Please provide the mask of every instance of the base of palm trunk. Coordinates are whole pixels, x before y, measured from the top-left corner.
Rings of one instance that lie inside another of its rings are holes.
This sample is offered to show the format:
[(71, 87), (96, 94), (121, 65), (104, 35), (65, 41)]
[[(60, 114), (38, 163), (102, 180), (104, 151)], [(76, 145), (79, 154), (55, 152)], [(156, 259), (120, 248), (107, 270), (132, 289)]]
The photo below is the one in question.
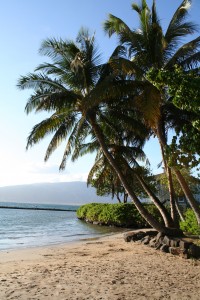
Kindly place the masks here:
[(166, 235), (173, 237), (183, 237), (184, 235), (183, 231), (181, 229), (177, 228), (165, 227), (164, 231), (162, 232), (161, 233), (161, 234)]

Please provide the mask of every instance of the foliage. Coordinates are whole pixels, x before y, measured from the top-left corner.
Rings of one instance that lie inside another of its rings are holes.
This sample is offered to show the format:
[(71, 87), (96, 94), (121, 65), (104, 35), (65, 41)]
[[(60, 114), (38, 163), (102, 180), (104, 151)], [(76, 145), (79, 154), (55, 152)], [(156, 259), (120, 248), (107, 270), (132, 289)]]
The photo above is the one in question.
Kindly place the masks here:
[[(179, 129), (183, 136), (185, 120), (183, 113), (183, 108), (177, 108), (169, 96), (169, 88), (160, 89), (154, 83), (152, 78), (148, 79), (148, 71), (153, 67), (156, 71), (164, 68), (172, 72), (176, 63), (181, 65), (184, 70), (192, 69), (198, 65), (200, 59), (198, 38), (178, 48), (181, 39), (196, 31), (196, 26), (191, 22), (185, 22), (191, 0), (184, 0), (175, 12), (165, 34), (162, 30), (154, 1), (151, 10), (145, 0), (141, 0), (141, 5), (133, 4), (132, 9), (137, 12), (140, 20), (140, 30), (131, 30), (122, 20), (111, 15), (105, 24), (105, 28), (109, 35), (118, 34), (120, 44), (115, 50), (108, 63), (100, 65), (100, 58), (94, 36), (90, 36), (87, 30), (81, 29), (75, 42), (66, 40), (48, 39), (42, 43), (40, 53), (47, 56), (51, 62), (42, 64), (35, 69), (34, 73), (19, 78), (18, 87), (22, 89), (30, 88), (34, 91), (28, 101), (25, 109), (28, 114), (33, 111), (51, 113), (51, 116), (34, 126), (28, 138), (27, 148), (31, 147), (39, 142), (47, 136), (53, 134), (45, 155), (46, 161), (64, 140), (66, 145), (60, 166), (60, 170), (65, 169), (67, 159), (70, 158), (74, 161), (82, 155), (96, 151), (101, 148), (109, 163), (115, 171), (121, 182), (140, 211), (153, 226), (163, 232), (163, 227), (144, 209), (138, 198), (137, 189), (139, 185), (135, 179), (132, 185), (132, 177), (128, 172), (136, 166), (136, 159), (143, 154), (141, 150), (151, 134), (157, 137), (163, 149), (167, 147), (168, 128)], [(127, 206), (123, 206), (114, 215), (114, 209), (109, 209), (109, 203), (104, 211), (97, 206), (92, 207), (88, 212), (90, 218), (102, 219), (107, 225), (113, 217), (114, 224), (128, 224), (126, 219), (130, 212)], [(130, 216), (137, 215), (137, 225), (141, 222), (134, 206), (134, 211)], [(175, 94), (174, 98), (179, 105), (179, 95)], [(185, 130), (187, 136), (191, 137), (189, 129)], [(166, 169), (167, 163), (164, 151), (164, 164)], [(187, 126), (191, 125), (197, 130), (191, 122), (186, 122)], [(186, 87), (182, 85), (181, 95)], [(189, 112), (195, 115), (196, 111), (193, 110)], [(187, 152), (194, 157), (194, 152)], [(192, 114), (186, 114), (187, 119)], [(85, 143), (90, 139), (92, 143)], [(188, 98), (192, 95), (188, 92)], [(197, 125), (199, 120), (195, 119)]]
[[(103, 84), (104, 65), (100, 65), (100, 56), (97, 49), (94, 36), (90, 36), (88, 30), (82, 28), (78, 33), (76, 41), (72, 41), (59, 39), (48, 39), (43, 42), (40, 49), (41, 54), (47, 56), (51, 63), (44, 63), (38, 66), (34, 72), (20, 78), (19, 77), (18, 86), (21, 90), (26, 89), (32, 89), (33, 93), (28, 100), (25, 109), (28, 114), (34, 111), (39, 112), (43, 111), (51, 114), (48, 118), (37, 124), (33, 128), (28, 138), (27, 149), (38, 143), (43, 139), (49, 135), (53, 135), (48, 146), (45, 157), (46, 162), (54, 151), (59, 147), (62, 142), (66, 143), (62, 160), (60, 166), (60, 170), (65, 169), (66, 163), (68, 158), (75, 160), (88, 150), (81, 147), (86, 138), (92, 134), (87, 118), (86, 111), (86, 103), (93, 100), (98, 96), (92, 91), (99, 81)], [(106, 86), (102, 91), (106, 92)]]
[(166, 153), (168, 160), (170, 166), (176, 166), (192, 168), (197, 167), (200, 162), (200, 87), (200, 78), (198, 69), (190, 70), (184, 70), (182, 67), (175, 65), (173, 71), (164, 69), (156, 70), (152, 67), (147, 74), (147, 78), (162, 92), (168, 93), (169, 101), (172, 105), (172, 103), (181, 110), (180, 112), (185, 120), (179, 126), (175, 126), (175, 134), (171, 143), (166, 149)]
[(195, 215), (192, 209), (187, 209), (187, 211), (185, 213), (185, 221), (181, 221), (180, 223), (180, 227), (182, 230), (191, 234), (198, 235), (200, 234), (200, 227), (197, 222)]
[(199, 69), (185, 70), (180, 66), (174, 64), (173, 71), (162, 68), (158, 70), (159, 69), (152, 68), (147, 72), (147, 76), (150, 81), (161, 91), (167, 88), (167, 92), (172, 98), (173, 103), (180, 109), (190, 111), (195, 113), (199, 113), (200, 103), (200, 80)]
[[(87, 204), (80, 207), (77, 211), (77, 217), (83, 220), (87, 220), (90, 222), (98, 222), (103, 225), (111, 225), (123, 227), (141, 228), (149, 226), (145, 220), (142, 217), (136, 208), (132, 203), (125, 203), (127, 204), (120, 203), (116, 204), (112, 204), (90, 203), (92, 204)], [(158, 211), (154, 205), (150, 204), (144, 204), (148, 211), (153, 214), (154, 217), (162, 223), (162, 219)]]
[[(112, 199), (116, 196), (119, 202), (127, 202), (127, 198), (128, 196), (120, 181), (115, 172), (109, 164), (105, 157), (101, 155), (99, 158), (99, 154), (100, 150), (97, 154), (96, 158), (95, 163), (89, 173), (87, 181), (87, 184), (90, 185), (96, 189), (96, 192), (98, 196), (105, 196), (112, 195)], [(123, 196), (123, 201), (122, 199)]]
[[(194, 194), (198, 194), (200, 191), (200, 180), (195, 177), (191, 175), (191, 170), (189, 169), (182, 169), (181, 172), (182, 173), (190, 188), (190, 189), (193, 193)], [(175, 175), (173, 171), (172, 174), (172, 176), (174, 191), (177, 197), (181, 197), (185, 195), (184, 194), (180, 185), (180, 184)], [(161, 174), (156, 176), (156, 178), (167, 190), (168, 185), (168, 181), (165, 173), (163, 173)]]

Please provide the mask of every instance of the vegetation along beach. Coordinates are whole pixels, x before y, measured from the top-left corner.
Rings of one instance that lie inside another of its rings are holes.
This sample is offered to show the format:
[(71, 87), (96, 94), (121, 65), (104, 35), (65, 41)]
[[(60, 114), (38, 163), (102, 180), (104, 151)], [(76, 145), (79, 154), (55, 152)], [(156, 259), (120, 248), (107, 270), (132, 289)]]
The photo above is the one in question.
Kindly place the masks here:
[[(21, 5), (12, 7), (9, 20), (13, 19), (18, 37), (8, 49), (15, 45), (21, 59), (16, 59), (17, 69), (9, 74), (16, 74), (14, 88), (5, 93), (6, 104), (2, 104), (3, 109), (9, 109), (9, 113), (2, 113), (2, 136), (0, 174), (0, 273), (0, 299), (57, 299), (61, 300), (102, 299), (121, 300), (144, 299), (200, 299), (200, 99), (200, 51), (199, 20), (200, 2), (189, 0), (180, 0), (174, 3), (158, 0), (119, 1), (115, 4), (88, 0), (87, 7), (79, 0), (68, 5), (63, 1), (57, 6), (45, 0), (36, 14), (36, 4), (30, 3), (21, 10)], [(28, 123), (17, 112), (21, 104), (8, 100), (13, 92), (12, 99), (19, 98), (25, 107)], [(7, 37), (11, 28), (6, 17), (1, 28), (7, 28)], [(27, 153), (19, 151), (22, 139), (26, 146)], [(31, 52), (37, 43), (40, 55)], [(22, 57), (18, 46), (24, 44)], [(35, 15), (39, 16), (37, 22), (32, 22)], [(8, 51), (4, 57), (14, 57)], [(32, 39), (24, 43), (24, 36)], [(5, 2), (5, 17), (8, 8)], [(6, 37), (4, 44), (10, 43)]]

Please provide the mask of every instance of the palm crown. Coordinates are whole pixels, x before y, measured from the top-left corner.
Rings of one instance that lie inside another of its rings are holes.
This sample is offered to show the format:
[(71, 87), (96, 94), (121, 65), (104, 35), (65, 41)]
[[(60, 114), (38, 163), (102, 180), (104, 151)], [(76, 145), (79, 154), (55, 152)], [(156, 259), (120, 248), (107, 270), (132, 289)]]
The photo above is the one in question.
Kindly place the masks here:
[[(153, 1), (152, 10), (147, 5), (146, 0), (142, 0), (140, 5), (132, 4), (133, 10), (137, 12), (140, 20), (140, 28), (136, 30), (132, 30), (120, 19), (110, 14), (108, 19), (104, 24), (104, 29), (110, 35), (117, 34), (120, 45), (125, 46), (128, 52), (128, 57), (117, 58), (112, 65), (122, 71), (127, 75), (132, 77), (135, 82), (143, 82), (144, 85), (136, 86), (135, 90), (136, 92), (133, 103), (134, 108), (139, 111), (141, 117), (147, 125), (157, 137), (161, 146), (162, 153), (165, 169), (169, 177), (169, 187), (171, 191), (170, 197), (173, 203), (173, 189), (171, 177), (171, 172), (168, 166), (166, 153), (167, 143), (167, 134), (170, 127), (177, 129), (181, 132), (181, 125), (185, 122), (187, 126), (192, 127), (191, 119), (192, 115), (175, 107), (173, 103), (173, 99), (168, 93), (167, 84), (163, 81), (159, 88), (156, 81), (159, 77), (151, 78), (152, 73), (158, 74), (158, 72), (164, 70), (174, 72), (177, 65), (186, 73), (199, 68), (200, 54), (199, 50), (200, 42), (200, 37), (179, 46), (182, 39), (193, 33), (197, 30), (197, 26), (191, 22), (187, 22), (188, 10), (191, 4), (191, 0), (183, 0), (173, 16), (165, 33), (162, 28), (157, 14), (155, 1)], [(200, 211), (193, 198), (183, 177), (179, 171), (175, 170), (177, 176), (187, 198), (190, 204), (193, 208), (200, 224)]]
[[(67, 142), (60, 168), (65, 168), (66, 158), (72, 153), (72, 149), (76, 149), (90, 132), (90, 126), (88, 126), (85, 105), (87, 99), (100, 77), (102, 67), (100, 64), (100, 56), (95, 45), (95, 41), (94, 36), (90, 37), (87, 30), (81, 29), (77, 37), (76, 42), (52, 39), (48, 39), (43, 42), (40, 51), (41, 54), (46, 55), (52, 60), (52, 63), (45, 63), (40, 65), (35, 69), (35, 73), (21, 77), (18, 83), (19, 88), (23, 89), (28, 88), (34, 89), (35, 93), (32, 94), (26, 105), (25, 109), (27, 113), (34, 111), (38, 112), (41, 111), (54, 112), (51, 116), (35, 126), (28, 137), (27, 148), (37, 143), (46, 136), (53, 133), (53, 137), (50, 142), (45, 155), (45, 161), (59, 145), (63, 141), (67, 140)], [(76, 158), (76, 150), (73, 157)]]

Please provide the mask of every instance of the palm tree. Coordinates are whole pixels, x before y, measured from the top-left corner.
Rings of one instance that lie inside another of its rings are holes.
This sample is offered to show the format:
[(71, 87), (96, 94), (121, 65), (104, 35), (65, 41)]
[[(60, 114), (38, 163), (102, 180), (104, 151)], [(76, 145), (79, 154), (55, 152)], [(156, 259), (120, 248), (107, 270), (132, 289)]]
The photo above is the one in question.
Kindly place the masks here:
[[(138, 14), (140, 22), (140, 28), (132, 31), (125, 22), (113, 15), (109, 15), (108, 19), (104, 24), (104, 28), (109, 36), (117, 34), (119, 41), (119, 45), (126, 47), (128, 54), (128, 58), (122, 56), (112, 61), (113, 68), (121, 73), (123, 71), (129, 78), (131, 77), (135, 84), (130, 92), (135, 95), (134, 100), (134, 106), (148, 127), (151, 128), (152, 132), (158, 139), (160, 144), (165, 170), (168, 177), (172, 214), (173, 219), (176, 220), (176, 212), (171, 171), (166, 158), (167, 134), (170, 127), (175, 128), (178, 124), (179, 119), (176, 114), (172, 122), (168, 122), (166, 117), (174, 108), (172, 100), (168, 95), (166, 87), (160, 90), (148, 77), (150, 71), (167, 70), (172, 72), (177, 64), (186, 72), (196, 68), (198, 66), (200, 59), (199, 44), (200, 46), (200, 37), (180, 46), (180, 40), (190, 34), (192, 34), (197, 30), (197, 26), (191, 22), (185, 21), (188, 14), (188, 10), (191, 4), (191, 0), (183, 0), (173, 16), (165, 33), (162, 29), (157, 13), (155, 0), (153, 2), (152, 10), (150, 10), (145, 0), (141, 0), (141, 5), (132, 4), (132, 9)], [(194, 211), (200, 225), (200, 210), (181, 172), (178, 168), (174, 167), (173, 169), (178, 179), (188, 201)], [(183, 111), (179, 108), (179, 114), (182, 115)]]
[[(40, 52), (48, 57), (54, 62), (50, 63), (45, 63), (36, 68), (34, 73), (23, 76), (19, 79), (18, 86), (21, 89), (32, 88), (34, 92), (28, 101), (26, 107), (26, 112), (38, 111), (54, 112), (51, 116), (34, 127), (28, 138), (27, 147), (28, 148), (36, 144), (49, 134), (54, 134), (46, 151), (45, 160), (47, 160), (60, 143), (67, 140), (66, 146), (61, 164), (59, 169), (64, 169), (66, 165), (66, 159), (72, 155), (72, 159), (76, 159), (80, 152), (81, 146), (84, 142), (86, 137), (90, 136), (95, 136), (106, 158), (117, 174), (127, 192), (142, 215), (150, 225), (159, 231), (171, 234), (176, 234), (181, 232), (175, 229), (167, 228), (159, 223), (144, 207), (139, 200), (117, 164), (115, 158), (107, 145), (105, 136), (100, 122), (102, 109), (101, 105), (96, 105), (95, 102), (101, 103), (109, 100), (113, 101), (118, 96), (121, 89), (119, 77), (112, 73), (108, 64), (100, 64), (100, 57), (96, 48), (94, 36), (90, 37), (88, 31), (82, 29), (79, 33), (76, 42), (51, 39), (45, 40), (42, 44)], [(124, 49), (119, 47), (114, 54)]]
[[(97, 155), (95, 161), (95, 162), (90, 171), (88, 175), (87, 181), (87, 185), (89, 185), (93, 186), (96, 190), (97, 195), (103, 196), (104, 195), (112, 195), (112, 200), (115, 196), (116, 197), (119, 203), (127, 203), (128, 194), (127, 193), (114, 170), (112, 169), (104, 156), (103, 156), (101, 151), (98, 151)], [(123, 201), (122, 199), (123, 196)]]
[[(124, 176), (132, 187), (137, 195), (144, 193), (150, 198), (160, 212), (167, 227), (176, 227), (166, 208), (165, 207), (158, 198), (153, 191), (153, 187), (150, 183), (149, 178), (150, 178), (149, 173), (146, 168), (140, 166), (138, 161), (142, 161), (148, 163), (148, 161), (142, 149), (144, 144), (145, 138), (149, 137), (149, 132), (142, 122), (138, 120), (134, 111), (130, 110), (123, 110), (121, 105), (119, 111), (118, 104), (116, 108), (116, 103), (107, 106), (105, 111), (101, 115), (101, 126), (107, 146), (115, 159), (117, 166), (121, 169)], [(89, 174), (88, 181), (91, 182), (97, 170), (99, 176), (96, 183), (102, 180), (102, 175), (106, 177), (107, 172), (113, 174), (113, 169), (109, 164), (98, 145), (98, 155), (95, 164)], [(116, 175), (114, 175), (114, 180), (116, 180)], [(98, 170), (104, 168), (99, 172)], [(127, 98), (126, 100), (126, 106), (127, 104)]]

